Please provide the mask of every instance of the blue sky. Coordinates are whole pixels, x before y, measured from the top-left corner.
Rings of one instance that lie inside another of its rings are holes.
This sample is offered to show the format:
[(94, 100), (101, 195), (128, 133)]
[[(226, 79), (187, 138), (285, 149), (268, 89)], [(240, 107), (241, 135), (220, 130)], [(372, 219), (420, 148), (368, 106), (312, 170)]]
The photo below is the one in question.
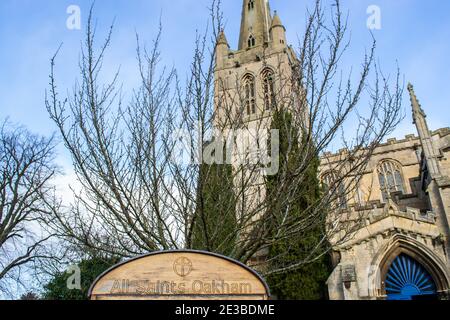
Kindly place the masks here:
[[(33, 131), (44, 134), (50, 134), (56, 129), (45, 111), (44, 96), (48, 81), (49, 60), (61, 42), (65, 43), (58, 59), (57, 72), (61, 91), (71, 87), (77, 76), (77, 63), (80, 45), (84, 35), (84, 27), (91, 1), (83, 0), (0, 0), (0, 120), (9, 117), (13, 122), (23, 124)], [(370, 33), (366, 26), (368, 15), (366, 11), (369, 4), (381, 7), (382, 28), (374, 32), (378, 42), (377, 56), (384, 70), (394, 74), (397, 60), (405, 79), (415, 84), (416, 92), (428, 116), (430, 127), (434, 129), (450, 125), (450, 65), (448, 61), (450, 50), (450, 1), (438, 0), (342, 0), (344, 9), (349, 11), (349, 27), (352, 37), (352, 45), (343, 64), (344, 70), (359, 66), (365, 50), (370, 46)], [(115, 17), (116, 21), (112, 44), (105, 66), (107, 73), (112, 73), (121, 65), (121, 79), (126, 91), (137, 85), (135, 50), (135, 30), (139, 33), (142, 40), (150, 44), (157, 31), (160, 14), (162, 18), (164, 33), (162, 41), (163, 62), (178, 68), (182, 74), (186, 72), (192, 53), (192, 46), (196, 29), (203, 29), (207, 20), (209, 0), (96, 0), (95, 11), (99, 30), (105, 30)], [(311, 4), (312, 0), (271, 0), (271, 8), (277, 10), (286, 27), (289, 41), (296, 47), (297, 37), (303, 30), (306, 6)], [(237, 46), (242, 0), (223, 0), (223, 7), (226, 24), (226, 33), (232, 48)], [(80, 6), (83, 22), (81, 31), (66, 29), (67, 7), (72, 4)], [(407, 117), (394, 135), (399, 137), (414, 132), (409, 107), (409, 100), (405, 93), (404, 106)]]

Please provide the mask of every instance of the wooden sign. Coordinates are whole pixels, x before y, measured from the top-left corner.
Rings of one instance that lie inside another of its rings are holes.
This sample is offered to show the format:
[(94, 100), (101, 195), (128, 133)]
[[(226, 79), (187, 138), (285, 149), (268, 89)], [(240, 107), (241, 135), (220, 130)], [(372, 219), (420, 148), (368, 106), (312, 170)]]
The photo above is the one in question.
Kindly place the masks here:
[(92, 300), (267, 300), (270, 295), (268, 287), (264, 280), (254, 271), (241, 263), (220, 255), (199, 251), (168, 251), (154, 253), (137, 258), (113, 267), (98, 277), (89, 291), (89, 295)]

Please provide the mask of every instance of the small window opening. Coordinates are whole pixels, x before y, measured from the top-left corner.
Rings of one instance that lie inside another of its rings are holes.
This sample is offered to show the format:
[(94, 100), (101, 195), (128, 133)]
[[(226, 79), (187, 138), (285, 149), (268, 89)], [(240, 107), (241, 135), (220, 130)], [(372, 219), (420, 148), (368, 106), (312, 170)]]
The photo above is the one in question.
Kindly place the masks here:
[(248, 47), (251, 48), (255, 46), (256, 44), (256, 39), (252, 36), (254, 35), (250, 35), (248, 41)]
[(250, 11), (254, 9), (254, 0), (250, 0), (248, 3), (248, 10)]

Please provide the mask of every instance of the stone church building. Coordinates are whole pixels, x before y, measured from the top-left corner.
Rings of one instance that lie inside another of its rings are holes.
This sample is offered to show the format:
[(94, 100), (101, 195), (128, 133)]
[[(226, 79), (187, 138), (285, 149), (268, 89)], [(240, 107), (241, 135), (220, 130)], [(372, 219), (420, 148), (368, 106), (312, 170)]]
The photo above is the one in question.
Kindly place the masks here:
[[(353, 194), (346, 194), (342, 214), (357, 215), (364, 218), (361, 227), (345, 242), (333, 243), (332, 237), (334, 269), (328, 280), (329, 298), (335, 300), (384, 299), (425, 299), (449, 296), (450, 272), (450, 129), (429, 130), (424, 111), (420, 105), (413, 88), (408, 86), (417, 134), (411, 134), (400, 140), (391, 139), (377, 147), (361, 179), (357, 189)], [(243, 91), (243, 115), (250, 128), (254, 126), (269, 127), (271, 105), (275, 99), (275, 78), (278, 83), (289, 78), (297, 64), (296, 54), (287, 43), (285, 29), (277, 13), (272, 14), (267, 0), (243, 0), (242, 19), (238, 50), (231, 50), (224, 32), (219, 35), (216, 51), (217, 60), (215, 73), (216, 87), (216, 109), (219, 114), (218, 121), (229, 119), (230, 115), (220, 114), (224, 110), (233, 110), (234, 103), (226, 100), (241, 87)], [(321, 178), (328, 174), (332, 163), (342, 158), (337, 154), (324, 154), (321, 169)], [(283, 86), (283, 90), (289, 90), (289, 86)]]
[[(376, 148), (356, 190), (351, 194), (345, 195), (346, 202), (342, 210), (341, 215), (356, 216), (364, 218), (361, 227), (345, 241), (334, 246), (335, 260), (334, 270), (328, 280), (329, 298), (335, 300), (383, 299), (399, 300), (442, 298), (449, 298), (450, 274), (450, 141), (450, 128), (431, 131), (428, 126), (425, 113), (418, 101), (412, 85), (408, 85), (412, 107), (414, 123), (417, 129), (417, 135), (411, 134), (400, 140), (390, 139)], [(322, 173), (325, 175), (330, 164), (340, 159), (339, 154), (326, 154), (323, 159)]]

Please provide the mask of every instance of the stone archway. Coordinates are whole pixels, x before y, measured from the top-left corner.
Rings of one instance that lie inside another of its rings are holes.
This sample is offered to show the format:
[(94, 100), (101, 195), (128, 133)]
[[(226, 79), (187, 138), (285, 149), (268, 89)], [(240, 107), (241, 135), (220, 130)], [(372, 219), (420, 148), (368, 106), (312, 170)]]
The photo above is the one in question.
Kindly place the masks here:
[(438, 295), (447, 297), (450, 286), (449, 276), (446, 270), (445, 265), (437, 255), (424, 245), (412, 238), (405, 236), (397, 235), (383, 248), (373, 261), (372, 265), (374, 268), (369, 274), (369, 282), (372, 286), (371, 295), (377, 298), (387, 298), (386, 285), (386, 280), (389, 271), (396, 259), (402, 256), (410, 257), (412, 261), (416, 261), (418, 265), (423, 267), (424, 271), (430, 275), (436, 287), (436, 291)]
[(396, 258), (383, 276), (383, 284), (388, 300), (434, 300), (439, 297), (435, 280), (431, 275), (426, 268), (409, 255), (403, 253), (396, 257)]

